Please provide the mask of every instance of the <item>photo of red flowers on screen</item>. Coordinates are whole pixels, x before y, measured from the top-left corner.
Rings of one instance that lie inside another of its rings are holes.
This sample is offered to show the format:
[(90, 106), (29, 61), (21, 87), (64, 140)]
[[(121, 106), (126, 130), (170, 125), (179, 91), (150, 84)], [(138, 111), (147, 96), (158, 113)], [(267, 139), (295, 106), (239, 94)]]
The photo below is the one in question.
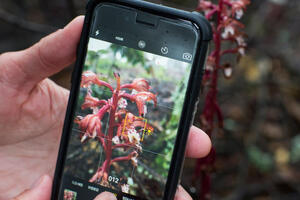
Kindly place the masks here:
[(176, 138), (179, 119), (187, 85), (190, 64), (168, 58), (113, 44), (91, 38), (81, 79), (80, 90), (74, 120), (64, 173), (117, 191), (147, 199), (161, 199), (162, 197), (171, 161), (174, 145)]
[[(83, 142), (87, 139), (97, 139), (101, 144), (105, 155), (105, 159), (102, 164), (90, 180), (90, 182), (99, 182), (105, 185), (108, 185), (108, 177), (110, 168), (113, 163), (130, 161), (133, 166), (137, 167), (137, 158), (142, 149), (140, 144), (146, 134), (151, 135), (153, 131), (153, 127), (147, 123), (147, 121), (144, 117), (147, 112), (147, 107), (146, 103), (150, 101), (154, 102), (155, 107), (157, 102), (155, 94), (149, 92), (150, 87), (148, 82), (144, 79), (140, 78), (136, 79), (131, 83), (121, 85), (120, 80), (121, 79), (120, 74), (114, 73), (117, 87), (115, 89), (108, 83), (99, 79), (95, 73), (88, 71), (83, 73), (81, 87), (85, 88), (89, 88), (90, 85), (95, 84), (99, 86), (108, 88), (112, 94), (111, 98), (107, 99), (98, 99), (97, 97), (93, 97), (90, 90), (88, 90), (82, 109), (93, 109), (93, 113), (85, 116), (86, 117), (78, 116), (75, 121), (79, 126), (80, 130), (84, 132), (81, 137), (81, 142)], [(138, 112), (138, 117), (126, 109), (127, 105), (127, 101), (131, 101), (137, 106)], [(104, 134), (102, 128), (102, 120), (107, 112), (109, 116), (108, 134)], [(112, 151), (116, 149), (123, 149), (123, 151), (128, 152), (127, 156), (112, 157)], [(124, 89), (128, 89), (132, 93), (127, 93)]]

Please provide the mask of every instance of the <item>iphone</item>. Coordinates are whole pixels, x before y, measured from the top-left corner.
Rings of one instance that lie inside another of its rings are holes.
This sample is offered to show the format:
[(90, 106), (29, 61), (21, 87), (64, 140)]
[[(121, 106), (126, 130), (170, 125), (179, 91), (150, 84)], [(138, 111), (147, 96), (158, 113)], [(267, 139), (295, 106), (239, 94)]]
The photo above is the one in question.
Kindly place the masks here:
[(142, 1), (124, 0), (93, 0), (88, 3), (84, 25), (80, 42), (77, 52), (77, 59), (72, 78), (72, 86), (60, 147), (55, 174), (52, 195), (52, 200), (91, 200), (101, 192), (106, 191), (114, 193), (119, 200), (166, 200), (173, 199), (179, 182), (189, 129), (192, 123), (202, 77), (207, 50), (211, 35), (210, 25), (200, 14), (178, 10)]

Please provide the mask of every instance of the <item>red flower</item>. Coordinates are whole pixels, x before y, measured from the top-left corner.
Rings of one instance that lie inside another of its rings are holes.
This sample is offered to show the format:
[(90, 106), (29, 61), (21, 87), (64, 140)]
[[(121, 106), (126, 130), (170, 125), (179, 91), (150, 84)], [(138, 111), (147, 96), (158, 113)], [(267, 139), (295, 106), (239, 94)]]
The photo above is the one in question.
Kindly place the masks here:
[(124, 84), (121, 88), (121, 89), (126, 88), (134, 90), (138, 92), (148, 92), (151, 88), (147, 80), (146, 80), (142, 78), (138, 78), (136, 79), (130, 84)]
[(108, 88), (112, 91), (113, 91), (113, 89), (110, 84), (109, 84), (106, 82), (99, 79), (95, 73), (90, 71), (87, 71), (82, 74), (81, 87), (86, 88), (88, 88), (90, 85), (95, 84), (99, 86), (104, 86)]
[(155, 96), (153, 93), (147, 92), (141, 92), (135, 95), (134, 96), (135, 101), (137, 105), (139, 111), (139, 115), (141, 116), (145, 116), (147, 112), (147, 108), (146, 103), (150, 101), (152, 101), (154, 102), (154, 106), (156, 106), (157, 102), (156, 94)]
[(250, 4), (250, 1), (248, 0), (241, 0), (237, 1), (231, 1), (232, 9), (232, 14), (233, 18), (234, 16), (238, 19), (242, 19), (241, 18), (243, 15), (244, 11), (246, 8), (246, 6)]
[(137, 78), (139, 79), (135, 79), (132, 84), (132, 88), (139, 92), (144, 92), (149, 91), (150, 87), (149, 83), (144, 79), (142, 78)]
[(81, 117), (76, 117), (78, 118), (74, 121), (79, 125), (79, 129), (83, 131), (84, 132), (81, 138), (81, 142), (83, 142), (88, 138), (94, 138), (98, 136), (100, 137), (101, 135), (101, 123), (99, 118), (98, 115), (94, 114), (89, 114), (83, 118)]
[(86, 88), (90, 86), (92, 84), (96, 82), (98, 78), (97, 77), (95, 73), (90, 71), (87, 71), (82, 74), (81, 87)]
[(96, 108), (100, 106), (108, 104), (107, 103), (107, 101), (103, 100), (99, 100), (98, 98), (91, 96), (90, 92), (88, 92), (85, 98), (85, 102), (83, 103), (81, 107), (83, 110), (89, 108)]
[(147, 108), (146, 103), (150, 101), (153, 101), (155, 107), (157, 104), (157, 96), (150, 92), (139, 92), (139, 93), (132, 95), (131, 95), (127, 93), (122, 93), (120, 96), (120, 97), (129, 99), (131, 101), (136, 103), (139, 112), (139, 116), (140, 116), (144, 117), (147, 112)]

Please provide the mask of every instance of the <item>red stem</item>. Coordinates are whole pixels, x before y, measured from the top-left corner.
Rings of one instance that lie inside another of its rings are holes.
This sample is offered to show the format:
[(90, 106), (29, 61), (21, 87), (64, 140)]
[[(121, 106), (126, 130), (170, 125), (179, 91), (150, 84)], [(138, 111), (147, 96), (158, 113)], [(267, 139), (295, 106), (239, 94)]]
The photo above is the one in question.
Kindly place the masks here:
[(210, 55), (211, 57), (215, 57), (217, 53), (215, 49), (214, 51), (212, 51)]
[(105, 113), (107, 112), (110, 107), (110, 105), (108, 104), (104, 106), (99, 110), (98, 115), (99, 119), (102, 120), (102, 117), (103, 119)]
[[(223, 128), (223, 116), (217, 100), (217, 90), (218, 78), (219, 70), (227, 66), (221, 67), (221, 57), (226, 54), (233, 54), (238, 53), (240, 47), (244, 48), (244, 46), (240, 44), (237, 37), (238, 35), (232, 35), (226, 38), (222, 38), (222, 32), (225, 26), (227, 26), (227, 22), (232, 23), (233, 26), (239, 28), (244, 28), (244, 25), (237, 21), (238, 20), (231, 19), (230, 12), (229, 11), (233, 12), (235, 4), (239, 4), (242, 9), (245, 9), (245, 6), (250, 3), (245, 1), (220, 0), (215, 4), (211, 2), (203, 2), (203, 6), (200, 1), (200, 9), (207, 11), (206, 17), (209, 21), (216, 14), (216, 21), (213, 25), (213, 32), (214, 50), (209, 57), (213, 63), (213, 69), (207, 69), (204, 78), (211, 80), (205, 99), (205, 103), (203, 112), (200, 118), (203, 127), (211, 138), (213, 130), (215, 117), (219, 124), (219, 128)], [(203, 200), (210, 199), (211, 182), (210, 171), (213, 170), (213, 166), (215, 161), (215, 151), (213, 147), (208, 156), (204, 158), (198, 160), (197, 165), (196, 171), (196, 175), (201, 175), (202, 181), (201, 188), (201, 192), (200, 199)], [(222, 41), (228, 41), (237, 43), (237, 48), (222, 50)], [(238, 32), (238, 34), (244, 35), (243, 34)]]
[(224, 120), (223, 115), (220, 108), (218, 104), (215, 103), (216, 112), (219, 124), (219, 128), (223, 128), (223, 122)]
[(98, 106), (107, 105), (109, 103), (105, 100), (100, 100), (97, 102)]
[(115, 75), (117, 80), (117, 87), (115, 91), (113, 92), (112, 103), (110, 112), (109, 123), (108, 134), (108, 138), (106, 141), (106, 164), (107, 165), (103, 166), (103, 171), (107, 173), (109, 172), (110, 165), (112, 157), (112, 141), (115, 124), (115, 116), (118, 104), (120, 88), (120, 79), (118, 75)]
[(234, 48), (236, 49), (231, 49), (225, 50), (221, 52), (221, 56), (227, 54), (234, 54), (238, 52), (238, 48)]
[[(215, 115), (217, 115), (219, 120), (223, 118), (220, 113), (219, 107), (217, 103), (217, 93), (218, 75), (220, 66), (220, 62), (222, 54), (221, 44), (222, 40), (221, 33), (222, 30), (219, 27), (223, 19), (222, 13), (224, 4), (224, 0), (219, 0), (218, 5), (216, 11), (211, 11), (217, 13), (217, 21), (213, 36), (215, 49), (211, 54), (215, 59), (214, 62), (214, 68), (212, 74), (212, 78), (211, 85), (206, 97), (205, 102), (205, 107), (203, 113), (203, 115), (207, 121), (208, 125), (207, 134), (211, 137), (212, 135), (214, 119)], [(204, 200), (205, 199), (210, 199), (211, 179), (209, 172), (203, 169), (202, 174), (201, 194), (200, 199)], [(204, 165), (208, 165), (205, 162)], [(206, 17), (211, 17), (210, 15)], [(214, 154), (209, 154), (212, 155)]]
[(133, 102), (135, 101), (135, 100), (134, 96), (127, 93), (124, 93), (120, 95), (119, 98), (125, 98)]
[(112, 161), (111, 159), (111, 163), (116, 162), (124, 161), (128, 161), (132, 158), (129, 154), (129, 156), (120, 157), (114, 158)]
[(102, 137), (98, 137), (98, 138), (101, 143), (104, 150), (105, 152), (107, 150), (106, 143), (105, 144), (105, 139)]
[(104, 81), (102, 81), (98, 79), (96, 79), (96, 84), (99, 86), (104, 86), (108, 88), (113, 92), (114, 91), (111, 85)]
[(133, 89), (132, 84), (123, 84), (121, 87), (121, 89), (127, 88), (128, 89)]
[(209, 19), (218, 11), (218, 7), (214, 7), (208, 14), (207, 13), (205, 17), (208, 19)]
[[(214, 100), (216, 100), (217, 84), (218, 74), (218, 70), (220, 65), (220, 61), (221, 43), (221, 29), (220, 31), (217, 27), (214, 38), (215, 46), (216, 57), (215, 62), (215, 68), (213, 73), (212, 88), (213, 89), (215, 93)], [(217, 14), (217, 26), (218, 28), (221, 23), (222, 19), (223, 1), (224, 0), (219, 0), (219, 8)]]

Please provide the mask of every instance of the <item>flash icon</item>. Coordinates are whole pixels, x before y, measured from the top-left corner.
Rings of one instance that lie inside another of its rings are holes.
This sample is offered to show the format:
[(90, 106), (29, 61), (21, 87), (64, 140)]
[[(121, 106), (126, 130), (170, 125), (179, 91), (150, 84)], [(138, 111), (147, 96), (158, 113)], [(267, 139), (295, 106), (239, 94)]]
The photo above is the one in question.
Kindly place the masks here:
[(144, 49), (146, 46), (146, 42), (142, 40), (138, 42), (138, 44), (139, 48)]

